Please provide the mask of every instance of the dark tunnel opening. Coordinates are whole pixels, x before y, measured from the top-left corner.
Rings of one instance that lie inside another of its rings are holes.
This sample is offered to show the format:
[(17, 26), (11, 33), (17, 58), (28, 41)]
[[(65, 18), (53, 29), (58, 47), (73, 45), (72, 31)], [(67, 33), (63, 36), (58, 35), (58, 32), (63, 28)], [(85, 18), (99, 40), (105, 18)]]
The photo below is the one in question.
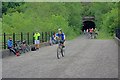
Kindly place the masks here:
[(96, 26), (94, 21), (84, 21), (83, 24), (82, 31), (92, 28), (95, 29), (95, 25)]

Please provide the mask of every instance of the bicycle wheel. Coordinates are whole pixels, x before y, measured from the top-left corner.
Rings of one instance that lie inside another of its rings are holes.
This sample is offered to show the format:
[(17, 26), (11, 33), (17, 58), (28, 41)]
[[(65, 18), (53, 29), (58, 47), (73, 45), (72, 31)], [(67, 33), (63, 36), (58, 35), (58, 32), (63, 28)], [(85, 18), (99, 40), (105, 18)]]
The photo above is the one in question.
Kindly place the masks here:
[(97, 35), (99, 34), (95, 33), (95, 39), (97, 39)]
[(20, 54), (26, 53), (25, 52), (25, 50), (21, 49), (19, 49)]
[(88, 37), (88, 39), (91, 39), (91, 34), (89, 32)]
[(31, 51), (31, 49), (29, 45), (26, 46), (26, 50), (27, 52)]
[(91, 39), (93, 39), (93, 34), (91, 32)]
[(92, 39), (95, 39), (95, 33), (92, 33)]
[(62, 48), (61, 53), (63, 58), (65, 55), (65, 49)]
[(61, 50), (58, 46), (57, 51), (57, 58), (60, 59), (61, 55)]

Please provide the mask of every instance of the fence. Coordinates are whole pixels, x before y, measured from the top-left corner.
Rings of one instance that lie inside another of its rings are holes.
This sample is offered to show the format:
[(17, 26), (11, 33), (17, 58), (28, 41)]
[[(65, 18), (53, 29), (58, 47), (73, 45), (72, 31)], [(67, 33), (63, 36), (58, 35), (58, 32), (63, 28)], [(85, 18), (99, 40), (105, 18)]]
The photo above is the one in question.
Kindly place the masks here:
[[(25, 40), (26, 40), (27, 44), (30, 44), (28, 45), (33, 44), (34, 44), (34, 36), (33, 38), (34, 34), (35, 33), (28, 33), (30, 32), (26, 33), (21, 33), (23, 32), (19, 33), (14, 33), (10, 34), (4, 33), (0, 35), (1, 39), (2, 37), (1, 41), (3, 42), (0, 42), (1, 46), (0, 44), (0, 47), (2, 47), (2, 49), (7, 49), (7, 41), (11, 35), (12, 39), (13, 37), (13, 46), (15, 46), (15, 42), (18, 40), (22, 41)], [(40, 40), (41, 44), (43, 42), (48, 42), (49, 41), (51, 36), (53, 35), (53, 32), (40, 32), (41, 36), (40, 35)]]
[(120, 28), (115, 30), (116, 36), (116, 37), (120, 39)]

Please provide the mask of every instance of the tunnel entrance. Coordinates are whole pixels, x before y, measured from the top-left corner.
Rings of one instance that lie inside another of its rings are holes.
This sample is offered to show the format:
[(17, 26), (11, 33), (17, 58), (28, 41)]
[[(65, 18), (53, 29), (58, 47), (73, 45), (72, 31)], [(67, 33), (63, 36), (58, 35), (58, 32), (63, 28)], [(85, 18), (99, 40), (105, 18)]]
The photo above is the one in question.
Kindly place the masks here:
[(83, 22), (82, 31), (92, 28), (95, 29), (95, 25), (96, 26), (94, 21), (95, 19), (95, 17), (83, 17)]

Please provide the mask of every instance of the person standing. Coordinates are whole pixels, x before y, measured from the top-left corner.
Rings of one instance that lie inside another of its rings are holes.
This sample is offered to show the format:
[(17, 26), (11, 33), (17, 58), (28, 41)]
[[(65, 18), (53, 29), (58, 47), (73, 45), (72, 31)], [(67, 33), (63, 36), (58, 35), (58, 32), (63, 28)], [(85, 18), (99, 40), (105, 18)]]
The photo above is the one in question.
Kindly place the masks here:
[(40, 45), (40, 33), (38, 32), (37, 31), (34, 35), (34, 40), (35, 48), (38, 49), (39, 49)]

